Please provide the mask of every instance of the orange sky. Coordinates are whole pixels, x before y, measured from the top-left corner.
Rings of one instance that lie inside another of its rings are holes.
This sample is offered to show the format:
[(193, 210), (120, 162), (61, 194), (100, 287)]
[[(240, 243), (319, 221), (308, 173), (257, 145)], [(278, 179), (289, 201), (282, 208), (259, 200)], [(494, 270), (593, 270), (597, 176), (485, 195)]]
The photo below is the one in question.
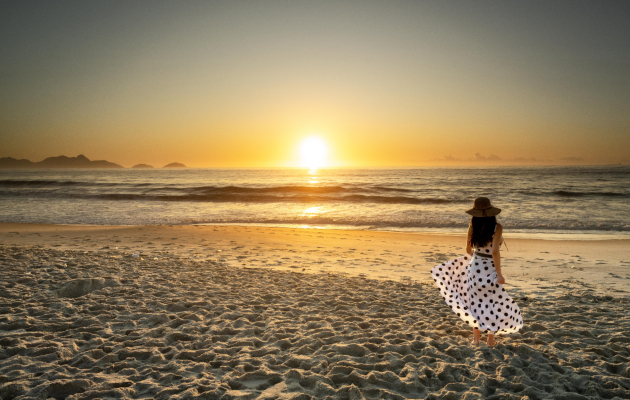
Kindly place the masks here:
[(0, 11), (0, 45), (4, 55), (0, 70), (0, 155), (39, 161), (47, 156), (84, 154), (91, 159), (106, 159), (128, 167), (141, 162), (157, 166), (176, 161), (195, 167), (264, 167), (297, 165), (301, 140), (316, 134), (327, 142), (331, 166), (370, 166), (630, 163), (630, 41), (630, 3), (619, 1), (600, 3), (573, 1), (547, 3), (358, 1), (332, 2), (98, 2), (4, 2)]

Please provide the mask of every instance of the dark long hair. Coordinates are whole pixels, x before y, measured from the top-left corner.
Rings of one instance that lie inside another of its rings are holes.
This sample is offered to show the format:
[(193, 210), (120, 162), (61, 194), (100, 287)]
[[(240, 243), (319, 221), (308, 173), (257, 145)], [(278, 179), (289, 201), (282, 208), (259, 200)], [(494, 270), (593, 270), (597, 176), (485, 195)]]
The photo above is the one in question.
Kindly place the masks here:
[(471, 246), (475, 248), (478, 247), (483, 247), (487, 245), (492, 239), (497, 224), (497, 220), (495, 216), (490, 217), (472, 217), (470, 224), (472, 228), (472, 235), (470, 241)]

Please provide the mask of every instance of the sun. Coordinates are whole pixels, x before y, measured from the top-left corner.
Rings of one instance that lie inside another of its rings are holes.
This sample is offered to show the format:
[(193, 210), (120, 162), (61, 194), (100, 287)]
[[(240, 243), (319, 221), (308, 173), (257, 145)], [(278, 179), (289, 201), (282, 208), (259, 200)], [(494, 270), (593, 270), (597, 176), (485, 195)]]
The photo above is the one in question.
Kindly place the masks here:
[(302, 142), (300, 146), (300, 166), (315, 169), (327, 166), (327, 147), (324, 141), (318, 137), (309, 137)]

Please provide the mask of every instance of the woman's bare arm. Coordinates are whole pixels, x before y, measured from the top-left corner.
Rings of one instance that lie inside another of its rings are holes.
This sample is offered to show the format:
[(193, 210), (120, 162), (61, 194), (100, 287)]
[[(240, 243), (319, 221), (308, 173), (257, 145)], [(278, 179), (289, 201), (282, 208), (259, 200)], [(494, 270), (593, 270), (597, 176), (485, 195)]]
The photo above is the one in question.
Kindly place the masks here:
[(498, 278), (497, 283), (504, 284), (505, 280), (501, 272), (501, 264), (500, 247), (502, 240), (502, 225), (497, 223), (496, 230), (494, 234), (492, 246), (492, 256), (495, 268), (496, 269)]

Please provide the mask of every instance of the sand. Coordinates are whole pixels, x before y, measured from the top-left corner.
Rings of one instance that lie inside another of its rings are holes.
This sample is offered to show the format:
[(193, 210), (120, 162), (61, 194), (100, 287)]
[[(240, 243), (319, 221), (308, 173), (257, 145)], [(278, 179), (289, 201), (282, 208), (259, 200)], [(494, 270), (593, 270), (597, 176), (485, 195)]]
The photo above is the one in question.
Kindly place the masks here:
[(499, 338), (497, 346), (471, 345), (472, 332), (445, 306), (428, 272), (434, 265), (461, 254), (463, 237), (395, 233), (226, 226), (198, 226), (92, 227), (0, 224), (0, 395), (1, 399), (188, 398), (228, 399), (387, 398), (545, 399), (630, 398), (630, 271), (624, 254), (630, 247), (628, 241), (555, 241), (508, 239), (510, 252), (503, 252), (506, 287), (519, 304), (526, 324), (520, 333)]

